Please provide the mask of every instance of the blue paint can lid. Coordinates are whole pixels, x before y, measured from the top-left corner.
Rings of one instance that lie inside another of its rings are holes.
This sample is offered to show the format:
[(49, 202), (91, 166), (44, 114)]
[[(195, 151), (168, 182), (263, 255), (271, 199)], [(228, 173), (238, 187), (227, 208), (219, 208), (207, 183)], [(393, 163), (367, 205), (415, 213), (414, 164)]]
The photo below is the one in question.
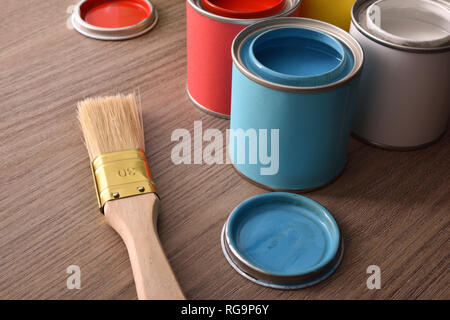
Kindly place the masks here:
[(343, 252), (343, 240), (337, 223), (329, 211), (318, 203), (306, 197), (296, 194), (281, 192), (274, 192), (255, 196), (243, 202), (233, 210), (224, 226), (222, 233), (222, 249), (228, 261), (236, 271), (248, 279), (261, 285), (281, 289), (296, 289), (309, 286), (324, 280), (336, 270), (342, 258)]
[(335, 82), (343, 77), (350, 71), (347, 54), (342, 43), (332, 36), (324, 32), (307, 28), (295, 27), (283, 27), (281, 28), (276, 28), (265, 31), (258, 35), (250, 42), (247, 53), (248, 57), (247, 67), (253, 72), (265, 79), (272, 82), (292, 86), (310, 87), (326, 85)]

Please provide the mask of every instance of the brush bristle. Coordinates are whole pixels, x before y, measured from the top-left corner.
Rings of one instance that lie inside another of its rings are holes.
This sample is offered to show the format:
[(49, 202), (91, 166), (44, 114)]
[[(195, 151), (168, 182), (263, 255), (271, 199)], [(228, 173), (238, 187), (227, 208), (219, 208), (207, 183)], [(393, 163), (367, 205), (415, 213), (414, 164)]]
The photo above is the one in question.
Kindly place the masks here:
[(144, 138), (140, 107), (137, 102), (134, 94), (124, 95), (119, 94), (115, 96), (91, 98), (86, 99), (78, 103), (78, 117), (91, 161), (93, 161), (98, 155), (109, 152), (113, 152), (138, 148), (144, 150)]

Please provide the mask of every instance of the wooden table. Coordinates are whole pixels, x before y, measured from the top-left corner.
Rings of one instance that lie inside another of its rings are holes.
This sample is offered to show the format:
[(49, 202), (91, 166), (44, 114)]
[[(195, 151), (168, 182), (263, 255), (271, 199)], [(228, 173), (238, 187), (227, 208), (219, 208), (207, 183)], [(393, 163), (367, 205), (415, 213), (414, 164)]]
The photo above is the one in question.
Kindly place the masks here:
[[(170, 151), (176, 143), (171, 141), (171, 132), (178, 127), (192, 131), (194, 121), (203, 120), (203, 128), (218, 128), (224, 133), (229, 121), (212, 117), (195, 108), (185, 93), (186, 70), (185, 7), (182, 0), (154, 0), (161, 16), (158, 25), (148, 34), (130, 41), (108, 42), (89, 39), (66, 27), (66, 8), (76, 0), (21, 1), (3, 0), (0, 15), (1, 26), (0, 41), (0, 299), (136, 299), (136, 294), (126, 250), (121, 240), (98, 212), (88, 158), (77, 123), (75, 107), (77, 101), (86, 97), (139, 90), (143, 104), (147, 154), (162, 200), (159, 228), (163, 246), (187, 297), (194, 299), (416, 299), (449, 299), (450, 137), (448, 133), (436, 144), (423, 150), (411, 152), (393, 152), (377, 149), (352, 140), (350, 144), (349, 164), (340, 179), (324, 189), (307, 194), (331, 210), (340, 225), (345, 239), (346, 250), (342, 264), (334, 275), (314, 287), (296, 291), (279, 291), (258, 286), (244, 279), (229, 266), (222, 253), (219, 238), (223, 223), (233, 208), (248, 197), (265, 192), (240, 178), (230, 165), (173, 165)], [(366, 267), (378, 264), (382, 272), (382, 290), (368, 290)], [(81, 269), (81, 290), (68, 290), (66, 285), (68, 265), (78, 265)]]

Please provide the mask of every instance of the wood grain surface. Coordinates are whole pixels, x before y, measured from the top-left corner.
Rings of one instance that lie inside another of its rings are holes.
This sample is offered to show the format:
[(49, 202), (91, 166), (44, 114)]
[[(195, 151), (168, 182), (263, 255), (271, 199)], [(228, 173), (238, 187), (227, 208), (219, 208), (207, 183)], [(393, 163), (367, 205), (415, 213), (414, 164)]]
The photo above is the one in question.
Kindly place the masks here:
[[(341, 227), (345, 240), (346, 250), (342, 264), (334, 275), (316, 286), (298, 291), (282, 291), (265, 288), (245, 280), (230, 267), (222, 253), (219, 239), (222, 226), (230, 211), (244, 199), (265, 191), (241, 179), (230, 165), (174, 165), (171, 160), (171, 132), (178, 127), (192, 131), (194, 120), (203, 120), (203, 128), (217, 128), (225, 132), (229, 121), (212, 117), (196, 109), (188, 99), (185, 90), (186, 72), (185, 5), (183, 0), (153, 0), (160, 13), (160, 22), (150, 33), (136, 39), (119, 42), (108, 42), (89, 39), (66, 27), (67, 9), (75, 0), (20, 1), (2, 0), (0, 46), (0, 299), (136, 299), (136, 292), (125, 245), (98, 211), (88, 159), (76, 118), (76, 102), (86, 97), (139, 90), (143, 106), (147, 155), (162, 201), (159, 222), (160, 238), (174, 271), (187, 297), (195, 299), (450, 299), (449, 259), (450, 187), (450, 133), (431, 147), (415, 152), (390, 152), (368, 146), (351, 139), (348, 166), (340, 179), (325, 188), (306, 195), (326, 206), (333, 213)], [(377, 264), (382, 270), (382, 289), (368, 291), (366, 267)], [(81, 290), (69, 290), (66, 286), (68, 265), (78, 265), (81, 269)]]

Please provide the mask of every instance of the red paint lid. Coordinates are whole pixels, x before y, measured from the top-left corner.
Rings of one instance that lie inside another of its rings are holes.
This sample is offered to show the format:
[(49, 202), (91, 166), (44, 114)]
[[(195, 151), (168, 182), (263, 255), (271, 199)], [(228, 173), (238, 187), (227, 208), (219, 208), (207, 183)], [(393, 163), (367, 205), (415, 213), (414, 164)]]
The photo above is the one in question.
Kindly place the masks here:
[(214, 14), (226, 17), (245, 19), (249, 19), (269, 17), (278, 13), (283, 9), (286, 3), (286, 0), (201, 0), (202, 7), (208, 11)]
[(157, 14), (156, 10), (150, 1), (146, 0), (84, 0), (78, 4), (72, 15), (72, 21), (75, 29), (86, 36), (98, 39), (107, 40), (121, 40), (135, 37), (149, 31), (157, 22)]

